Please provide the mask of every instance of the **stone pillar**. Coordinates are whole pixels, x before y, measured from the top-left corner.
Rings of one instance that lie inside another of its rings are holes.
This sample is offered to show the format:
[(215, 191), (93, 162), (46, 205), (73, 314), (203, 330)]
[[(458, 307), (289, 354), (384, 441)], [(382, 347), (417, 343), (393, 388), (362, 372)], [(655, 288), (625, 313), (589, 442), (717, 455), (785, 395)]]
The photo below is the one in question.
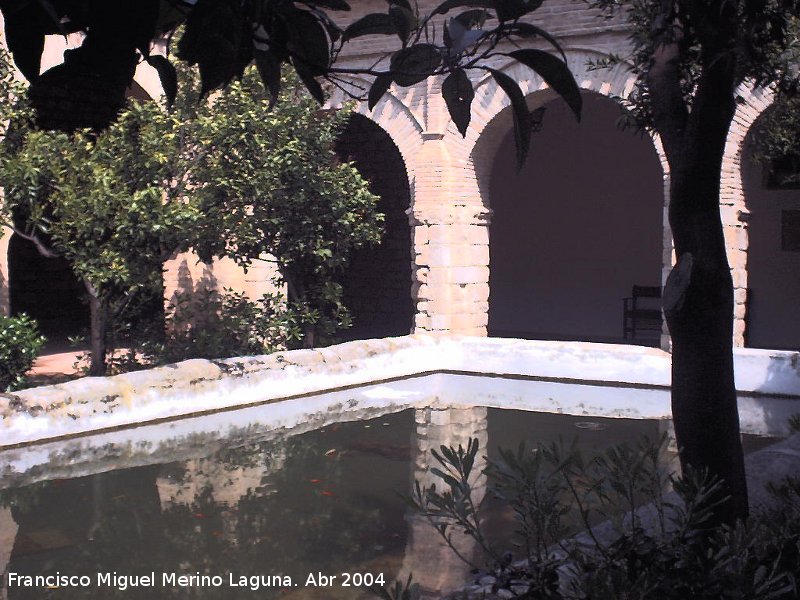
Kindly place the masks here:
[(417, 302), (415, 331), (442, 332), (486, 336), (488, 323), (489, 269), (489, 222), (491, 211), (483, 205), (472, 165), (462, 159), (454, 159), (449, 147), (462, 141), (452, 139), (452, 132), (446, 132), (449, 118), (437, 84), (432, 83), (427, 95), (426, 131), (422, 133), (423, 144), (415, 162), (414, 175), (414, 202), (409, 211), (413, 242), (413, 295)]
[(756, 119), (770, 106), (773, 100), (773, 92), (767, 88), (752, 89), (747, 83), (742, 83), (737, 91), (739, 102), (729, 131), (722, 163), (720, 183), (720, 208), (726, 247), (733, 281), (734, 297), (733, 343), (735, 347), (745, 346), (745, 334), (748, 284), (747, 277), (747, 257), (749, 242), (747, 223), (749, 215), (742, 180), (741, 166), (746, 137)]
[[(727, 254), (733, 282), (734, 300), (733, 347), (743, 347), (745, 343), (745, 326), (747, 291), (747, 253), (749, 242), (746, 224), (749, 213), (746, 206), (741, 179), (741, 151), (746, 133), (743, 125), (734, 121), (728, 144), (736, 147), (735, 151), (726, 148), (726, 156), (723, 162), (720, 186), (720, 210)], [(737, 136), (736, 129), (743, 129)]]
[(0, 315), (10, 315), (10, 294), (9, 271), (9, 264), (10, 260), (9, 253), (9, 245), (12, 232), (10, 228), (6, 227), (2, 227), (0, 231)]

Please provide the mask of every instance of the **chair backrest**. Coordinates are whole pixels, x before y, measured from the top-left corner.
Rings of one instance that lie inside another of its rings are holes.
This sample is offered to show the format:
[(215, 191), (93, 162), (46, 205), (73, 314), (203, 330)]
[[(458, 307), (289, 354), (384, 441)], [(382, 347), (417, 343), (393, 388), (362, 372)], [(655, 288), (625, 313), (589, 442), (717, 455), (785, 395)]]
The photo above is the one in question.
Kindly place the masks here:
[(633, 285), (632, 290), (632, 298), (661, 298), (662, 291), (660, 286), (647, 286)]

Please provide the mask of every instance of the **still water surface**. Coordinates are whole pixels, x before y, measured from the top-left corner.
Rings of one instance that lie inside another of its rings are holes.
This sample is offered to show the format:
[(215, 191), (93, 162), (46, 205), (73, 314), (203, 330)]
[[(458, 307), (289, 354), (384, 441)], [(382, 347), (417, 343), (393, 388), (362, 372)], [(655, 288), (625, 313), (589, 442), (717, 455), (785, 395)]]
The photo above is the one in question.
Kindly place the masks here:
[[(268, 439), (223, 439), (198, 452), (196, 439), (189, 459), (183, 449), (188, 440), (165, 440), (155, 463), (132, 467), (130, 459), (109, 444), (107, 456), (95, 455), (95, 474), (52, 479), (64, 472), (64, 460), (49, 472), (47, 464), (36, 468), (37, 483), (20, 482), (0, 492), (0, 568), (4, 567), (7, 598), (100, 599), (351, 599), (370, 598), (357, 585), (383, 579), (387, 585), (410, 572), (432, 590), (457, 586), (468, 578), (468, 570), (438, 541), (437, 534), (425, 521), (410, 513), (402, 496), (410, 494), (415, 479), (428, 483), (429, 449), (477, 438), (493, 460), (498, 445), (515, 449), (523, 439), (529, 446), (579, 436), (581, 447), (587, 452), (641, 436), (659, 437), (664, 421), (587, 418), (480, 407), (443, 409), (413, 408), (367, 420), (343, 422), (296, 434), (290, 429)], [(507, 516), (490, 509), (487, 515), (497, 532), (508, 530)], [(42, 585), (28, 585), (36, 575), (52, 577)]]
[[(650, 406), (668, 406), (668, 390), (619, 388), (462, 377), (459, 408), (441, 400), (432, 381), (422, 378), (346, 391), (69, 440), (0, 451), (0, 571), (5, 573), (0, 599), (245, 600), (287, 599), (306, 600), (358, 600), (374, 597), (358, 587), (363, 583), (390, 583), (411, 573), (429, 590), (449, 590), (469, 580), (469, 568), (459, 561), (428, 523), (410, 511), (403, 497), (410, 495), (415, 480), (430, 486), (431, 449), (479, 440), (482, 455), (496, 461), (499, 447), (515, 449), (522, 440), (529, 446), (577, 438), (584, 455), (645, 435), (654, 440), (668, 430), (668, 420), (580, 417), (482, 406), (541, 406), (556, 410), (590, 412), (598, 408), (624, 417)], [(475, 480), (476, 500), (486, 497), (484, 516), (497, 545), (506, 550), (513, 517), (491, 500), (484, 477)], [(476, 549), (466, 544), (460, 550), (481, 562)], [(746, 448), (755, 449), (764, 442), (750, 437)], [(773, 420), (785, 421), (781, 406)]]

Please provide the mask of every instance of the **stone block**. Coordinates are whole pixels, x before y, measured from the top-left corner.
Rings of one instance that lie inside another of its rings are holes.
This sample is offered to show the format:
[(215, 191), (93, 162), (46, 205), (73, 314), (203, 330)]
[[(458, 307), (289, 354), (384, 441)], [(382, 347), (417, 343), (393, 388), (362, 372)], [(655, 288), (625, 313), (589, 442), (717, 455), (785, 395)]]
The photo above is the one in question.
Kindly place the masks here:
[(488, 246), (471, 245), (430, 244), (417, 248), (416, 263), (421, 265), (436, 266), (476, 266), (489, 265), (489, 250)]
[(734, 304), (734, 318), (737, 319), (742, 320), (745, 318), (746, 310), (746, 304)]
[(488, 266), (470, 266), (468, 267), (455, 267), (450, 270), (450, 281), (457, 284), (484, 283), (489, 281), (489, 270)]
[(747, 271), (742, 268), (736, 268), (732, 269), (731, 273), (733, 281), (733, 285), (734, 289), (743, 289), (747, 287)]
[(748, 246), (748, 238), (747, 231), (742, 227), (728, 226), (723, 227), (725, 239), (726, 248), (733, 249), (746, 250)]
[(428, 228), (428, 242), (432, 244), (479, 245), (488, 244), (488, 229), (486, 226), (474, 225), (443, 225), (438, 224), (432, 225)]
[[(745, 329), (745, 321), (741, 318), (735, 318), (733, 324), (733, 328), (734, 340), (743, 340), (744, 333)], [(736, 345), (742, 345), (741, 343)]]
[(489, 285), (485, 282), (480, 283), (466, 284), (457, 284), (451, 288), (449, 292), (454, 302), (488, 302), (489, 294)]

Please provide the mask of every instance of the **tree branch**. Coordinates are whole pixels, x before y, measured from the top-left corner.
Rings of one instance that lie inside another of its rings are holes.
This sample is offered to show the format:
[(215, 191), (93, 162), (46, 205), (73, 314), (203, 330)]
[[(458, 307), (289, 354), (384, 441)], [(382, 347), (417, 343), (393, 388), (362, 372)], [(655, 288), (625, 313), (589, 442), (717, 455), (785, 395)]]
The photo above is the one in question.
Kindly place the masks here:
[(670, 0), (661, 0), (663, 25), (654, 34), (654, 47), (646, 75), (646, 84), (649, 91), (654, 127), (661, 137), (668, 160), (680, 155), (681, 142), (687, 125), (689, 110), (681, 88), (681, 52), (682, 28), (675, 18)]
[(24, 239), (33, 243), (41, 255), (46, 258), (58, 258), (61, 256), (45, 245), (36, 235), (27, 233), (13, 226), (9, 226), (15, 234)]

